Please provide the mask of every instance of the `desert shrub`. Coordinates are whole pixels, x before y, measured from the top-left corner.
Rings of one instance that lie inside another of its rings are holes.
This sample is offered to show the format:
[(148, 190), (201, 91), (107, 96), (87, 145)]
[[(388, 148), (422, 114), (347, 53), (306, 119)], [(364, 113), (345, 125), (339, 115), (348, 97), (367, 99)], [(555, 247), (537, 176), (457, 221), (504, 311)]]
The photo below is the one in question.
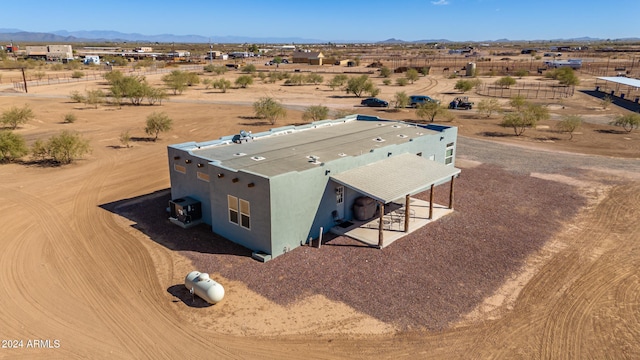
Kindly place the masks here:
[(264, 97), (253, 103), (254, 110), (256, 117), (261, 118), (267, 118), (272, 125), (276, 123), (279, 118), (285, 117), (287, 113), (285, 108), (278, 102), (274, 99), (270, 97)]
[(391, 69), (385, 66), (384, 66), (380, 68), (380, 76), (386, 78), (390, 77), (392, 73)]
[(640, 114), (634, 113), (630, 113), (632, 114), (621, 115), (616, 118), (613, 122), (611, 122), (612, 125), (622, 127), (625, 131), (630, 132), (635, 128), (640, 128)]
[(13, 106), (9, 109), (4, 111), (0, 117), (0, 122), (5, 126), (11, 127), (12, 129), (16, 129), (20, 125), (24, 124), (33, 119), (35, 116), (29, 105), (25, 104), (22, 108), (18, 108), (17, 106)]
[(76, 122), (77, 118), (75, 114), (71, 113), (67, 113), (69, 114), (65, 114), (63, 122), (66, 123), (72, 123)]
[(78, 91), (72, 91), (70, 94), (70, 99), (75, 102), (80, 103), (84, 103), (85, 99), (84, 95), (83, 95)]
[(505, 76), (495, 81), (495, 84), (503, 88), (508, 88), (511, 86), (516, 84), (516, 80), (513, 78), (509, 76)]
[(396, 80), (396, 84), (399, 86), (406, 86), (408, 83), (408, 79), (406, 78), (397, 78)]
[(71, 76), (73, 78), (77, 78), (75, 79), (81, 78), (85, 76), (84, 72), (77, 70), (73, 72)]
[(329, 108), (325, 106), (319, 105), (314, 105), (316, 106), (311, 106), (305, 109), (302, 118), (306, 121), (316, 121), (326, 119), (328, 118)]
[(131, 136), (129, 130), (125, 130), (120, 134), (119, 139), (122, 145), (128, 148), (130, 147)]
[(392, 84), (392, 80), (390, 79), (384, 79), (383, 82), (383, 84), (388, 86)]
[(253, 78), (249, 75), (241, 75), (236, 79), (235, 84), (241, 88), (247, 88), (248, 86), (249, 85), (253, 84)]
[(167, 114), (163, 112), (154, 112), (147, 117), (146, 122), (146, 126), (144, 130), (147, 135), (154, 136), (153, 141), (157, 141), (160, 132), (165, 132), (171, 130), (173, 122), (171, 118)]
[(394, 96), (395, 108), (398, 109), (405, 108), (408, 106), (410, 99), (408, 95), (403, 91), (401, 92), (396, 92)]
[(498, 113), (501, 109), (501, 108), (500, 104), (497, 99), (492, 98), (487, 100), (488, 99), (481, 100), (478, 104), (477, 108), (480, 115), (486, 115), (486, 117), (490, 117), (493, 113)]
[(329, 82), (327, 85), (333, 90), (335, 90), (335, 88), (341, 87), (345, 85), (349, 79), (347, 75), (343, 74), (338, 74), (340, 75), (335, 75)]
[(28, 153), (28, 149), (25, 141), (22, 135), (14, 133), (10, 131), (5, 130), (0, 132), (0, 156), (2, 156), (1, 161), (6, 162), (10, 162), (20, 158), (24, 156)]

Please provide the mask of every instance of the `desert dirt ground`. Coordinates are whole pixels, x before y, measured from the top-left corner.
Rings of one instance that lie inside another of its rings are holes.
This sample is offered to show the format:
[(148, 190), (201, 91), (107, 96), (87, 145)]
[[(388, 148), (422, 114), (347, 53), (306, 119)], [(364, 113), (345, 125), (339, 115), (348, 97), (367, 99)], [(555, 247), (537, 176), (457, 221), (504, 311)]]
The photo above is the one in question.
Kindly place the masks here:
[[(640, 224), (637, 220), (640, 209), (640, 130), (625, 134), (606, 122), (624, 111), (614, 106), (602, 110), (598, 100), (578, 91), (573, 98), (547, 102), (553, 117), (518, 138), (497, 125), (499, 117), (479, 118), (474, 111), (457, 111), (451, 125), (459, 126), (460, 142), (457, 165), (464, 170), (492, 160), (488, 155), (479, 158), (479, 148), (508, 153), (512, 149), (525, 149), (530, 157), (523, 159), (519, 172), (573, 186), (584, 196), (588, 204), (541, 249), (526, 260), (520, 270), (504, 280), (504, 285), (457, 322), (442, 331), (398, 331), (395, 325), (358, 312), (347, 305), (319, 296), (311, 296), (286, 306), (276, 304), (250, 290), (245, 284), (213, 275), (228, 291), (224, 301), (212, 307), (193, 307), (166, 290), (182, 283), (186, 274), (194, 269), (190, 258), (152, 240), (130, 220), (106, 209), (104, 204), (133, 203), (139, 199), (164, 195), (169, 185), (166, 145), (187, 141), (202, 141), (246, 130), (259, 131), (273, 126), (253, 118), (251, 103), (261, 96), (273, 96), (289, 107), (289, 114), (276, 126), (301, 123), (303, 107), (319, 104), (342, 110), (401, 120), (417, 120), (414, 110), (391, 111), (358, 107), (359, 99), (321, 85), (293, 87), (258, 82), (247, 89), (233, 89), (223, 94), (200, 85), (157, 106), (89, 107), (69, 101), (69, 92), (105, 88), (99, 81), (30, 88), (28, 96), (8, 89), (0, 92), (0, 109), (28, 103), (37, 117), (17, 130), (30, 143), (68, 128), (79, 132), (90, 141), (93, 153), (66, 167), (45, 167), (27, 163), (0, 165), (0, 249), (0, 320), (0, 338), (25, 342), (21, 349), (0, 348), (0, 358), (239, 358), (310, 359), (521, 358), (640, 358), (640, 246)], [(379, 84), (382, 98), (391, 99), (396, 91), (432, 95), (447, 102), (454, 97), (453, 80), (435, 73), (404, 88)], [(155, 111), (165, 111), (174, 121), (174, 128), (155, 142), (145, 141), (144, 118)], [(552, 132), (554, 121), (564, 114), (582, 114), (586, 122), (570, 142), (567, 135)], [(586, 162), (580, 170), (546, 172), (534, 167), (536, 162), (560, 161), (577, 155)], [(56, 349), (26, 347), (29, 339), (59, 340)], [(131, 148), (122, 147), (118, 136), (128, 129), (134, 138)], [(79, 119), (73, 124), (63, 124), (63, 116), (73, 112)], [(592, 89), (593, 78), (583, 77), (581, 88)], [(601, 165), (607, 161), (624, 161), (619, 169)], [(151, 83), (159, 83), (159, 76), (149, 76)], [(495, 165), (509, 167), (498, 157)], [(482, 98), (470, 93), (476, 103)]]

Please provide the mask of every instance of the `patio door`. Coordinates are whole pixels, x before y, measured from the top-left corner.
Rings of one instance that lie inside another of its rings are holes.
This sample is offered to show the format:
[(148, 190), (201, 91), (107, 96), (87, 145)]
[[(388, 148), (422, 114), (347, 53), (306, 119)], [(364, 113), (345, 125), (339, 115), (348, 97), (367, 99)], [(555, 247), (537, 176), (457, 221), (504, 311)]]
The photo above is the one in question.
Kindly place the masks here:
[(344, 219), (344, 186), (340, 186), (336, 187), (336, 209), (338, 213), (338, 218), (343, 219)]

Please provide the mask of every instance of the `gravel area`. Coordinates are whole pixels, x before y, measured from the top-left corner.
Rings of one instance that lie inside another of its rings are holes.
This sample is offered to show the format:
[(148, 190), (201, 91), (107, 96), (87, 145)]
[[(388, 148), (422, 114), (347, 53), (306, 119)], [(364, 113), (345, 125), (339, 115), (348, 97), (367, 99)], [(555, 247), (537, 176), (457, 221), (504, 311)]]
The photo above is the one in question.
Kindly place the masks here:
[[(479, 161), (487, 160), (482, 156), (501, 156), (497, 161), (505, 168), (485, 163), (477, 167), (465, 169), (456, 184), (456, 212), (399, 240), (382, 250), (367, 247), (346, 237), (325, 238), (326, 244), (321, 248), (301, 247), (264, 264), (250, 258), (250, 251), (213, 234), (206, 225), (184, 231), (168, 222), (164, 211), (169, 196), (150, 196), (130, 205), (111, 204), (104, 207), (112, 210), (118, 207), (118, 212), (137, 223), (136, 227), (158, 242), (187, 256), (198, 270), (221, 275), (226, 278), (243, 282), (252, 290), (281, 305), (286, 305), (310, 295), (319, 294), (333, 300), (342, 302), (377, 319), (393, 324), (404, 330), (442, 330), (477, 306), (485, 297), (491, 294), (520, 267), (528, 256), (534, 253), (587, 203), (573, 186), (528, 176), (528, 172), (581, 172), (570, 167), (572, 160), (542, 159), (539, 152), (525, 162), (517, 156), (519, 152), (527, 153), (527, 149), (493, 152), (492, 143), (480, 142), (482, 150), (475, 148), (475, 140), (461, 139), (460, 154)], [(447, 203), (448, 186), (436, 187), (436, 202)], [(428, 192), (416, 196), (427, 201)]]

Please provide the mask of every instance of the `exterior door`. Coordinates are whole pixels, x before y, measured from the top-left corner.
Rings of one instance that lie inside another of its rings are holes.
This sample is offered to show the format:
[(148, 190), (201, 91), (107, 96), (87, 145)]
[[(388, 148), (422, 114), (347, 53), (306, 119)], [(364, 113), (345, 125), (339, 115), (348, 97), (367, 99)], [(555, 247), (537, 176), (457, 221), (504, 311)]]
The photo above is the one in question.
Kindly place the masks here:
[(343, 219), (344, 219), (344, 186), (340, 186), (336, 187), (336, 209), (338, 213), (338, 218)]

